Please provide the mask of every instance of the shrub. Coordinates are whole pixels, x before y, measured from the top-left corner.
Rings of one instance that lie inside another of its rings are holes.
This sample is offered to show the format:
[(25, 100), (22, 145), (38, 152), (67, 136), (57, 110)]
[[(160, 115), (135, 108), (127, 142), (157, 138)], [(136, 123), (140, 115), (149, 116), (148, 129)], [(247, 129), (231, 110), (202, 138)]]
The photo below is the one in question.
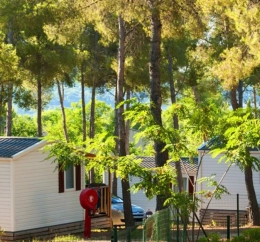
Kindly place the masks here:
[(260, 229), (258, 228), (251, 228), (253, 229), (248, 229), (244, 231), (243, 232), (241, 236), (235, 237), (232, 239), (232, 242), (243, 242), (241, 241), (246, 242), (260, 242)]
[(199, 241), (200, 242), (209, 242), (207, 241), (214, 242), (221, 242), (222, 240), (219, 234), (217, 233), (212, 233), (214, 234), (209, 234), (207, 239), (205, 236), (204, 238), (200, 238)]
[[(250, 228), (252, 229), (248, 229), (242, 232), (242, 234), (231, 239), (230, 241), (233, 242), (260, 242), (260, 228)], [(219, 234), (215, 233), (213, 234), (209, 234), (208, 238), (201, 238), (197, 241), (200, 242), (218, 242), (225, 241), (221, 239)]]
[(243, 235), (239, 236), (236, 236), (230, 241), (235, 242), (245, 242), (249, 240), (246, 240), (246, 239)]

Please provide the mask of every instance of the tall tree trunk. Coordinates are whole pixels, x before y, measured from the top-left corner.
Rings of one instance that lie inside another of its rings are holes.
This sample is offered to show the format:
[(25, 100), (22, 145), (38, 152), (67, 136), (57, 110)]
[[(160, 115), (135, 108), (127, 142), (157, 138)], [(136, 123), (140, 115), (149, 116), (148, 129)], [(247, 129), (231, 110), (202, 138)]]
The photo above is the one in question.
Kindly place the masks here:
[(7, 89), (8, 87), (8, 99), (7, 104), (6, 121), (6, 136), (11, 136), (12, 134), (11, 135), (12, 125), (12, 101), (13, 87), (13, 83), (11, 82), (9, 82)]
[[(114, 135), (116, 137), (115, 140), (115, 151), (116, 155), (119, 154), (119, 141), (117, 137), (119, 137), (119, 133), (118, 120), (118, 112), (116, 107), (118, 103), (117, 102), (117, 85), (115, 88), (115, 111), (114, 115), (115, 115)], [(116, 195), (117, 195), (117, 184), (118, 180), (116, 174), (116, 172), (113, 172), (113, 176), (112, 189), (112, 193)], [(114, 168), (116, 171), (116, 164)]]
[(3, 99), (4, 95), (4, 85), (2, 84), (0, 84), (1, 85), (0, 88), (0, 93), (1, 91), (0, 96), (0, 135), (4, 135), (5, 134), (5, 130), (6, 122), (4, 119), (4, 107), (5, 105), (3, 100), (4, 98)]
[(195, 100), (195, 101), (198, 105), (201, 101), (200, 98), (197, 88), (197, 86), (195, 85), (191, 87)]
[[(86, 126), (86, 113), (85, 96), (85, 77), (84, 73), (85, 69), (85, 62), (83, 59), (83, 62), (81, 64), (81, 96), (82, 114), (82, 141), (85, 142), (86, 140), (87, 133)], [(88, 178), (90, 178), (90, 174), (88, 174)], [(85, 147), (85, 145), (82, 146)], [(86, 177), (86, 174), (85, 175)]]
[(66, 142), (69, 143), (69, 138), (67, 128), (66, 120), (66, 116), (64, 106), (64, 88), (62, 92), (61, 87), (62, 84), (57, 80), (56, 81), (56, 82), (58, 90), (58, 94), (60, 102), (61, 109), (62, 115), (63, 130), (65, 139), (66, 139)]
[(244, 170), (246, 187), (247, 191), (248, 198), (249, 202), (249, 207), (251, 208), (252, 216), (252, 225), (257, 226), (259, 226), (260, 224), (259, 208), (257, 200), (253, 182), (253, 176), (252, 167), (250, 166), (246, 166)]
[(86, 107), (85, 102), (85, 84), (84, 67), (84, 63), (82, 63), (81, 66), (81, 95), (82, 111), (82, 141), (85, 142), (86, 140), (86, 134), (87, 136), (86, 127), (86, 114), (85, 105)]
[[(13, 83), (11, 80), (8, 84), (8, 99), (7, 104), (6, 121), (6, 136), (10, 136), (12, 135), (11, 130), (12, 132), (12, 110), (13, 104), (12, 106), (13, 98)], [(7, 40), (8, 44), (13, 44), (13, 36), (12, 25), (12, 21), (9, 21), (9, 29), (7, 37)]]
[(255, 114), (255, 118), (258, 118), (258, 114), (257, 101), (256, 87), (254, 85), (253, 90), (253, 105)]
[[(95, 80), (93, 80), (93, 85), (92, 89), (91, 102), (90, 119), (90, 138), (94, 138), (95, 134), (95, 95), (96, 91)], [(94, 169), (93, 167), (90, 171), (90, 183), (94, 183), (95, 181), (95, 174)]]
[[(96, 95), (96, 80), (94, 75), (92, 78), (92, 92), (91, 101), (90, 120), (90, 132), (89, 137), (93, 139), (95, 136), (95, 109), (96, 99), (95, 101)], [(98, 55), (98, 32), (95, 32), (95, 54), (94, 65), (96, 70), (98, 70), (98, 59), (97, 61)], [(95, 181), (95, 170), (93, 166), (90, 171), (90, 183), (94, 183)]]
[[(129, 143), (130, 127), (130, 122), (128, 119), (125, 124), (125, 130), (126, 136), (125, 134), (125, 139), (126, 145), (125, 143), (126, 149), (126, 154), (129, 155), (130, 153), (129, 147)], [(130, 100), (130, 96), (131, 96), (130, 92), (130, 88), (128, 87), (127, 86), (126, 95), (126, 100)], [(129, 110), (129, 105), (131, 104), (127, 103), (126, 106), (126, 110)]]
[[(171, 100), (172, 104), (175, 104), (177, 101), (176, 96), (176, 92), (173, 77), (173, 64), (172, 57), (169, 53), (168, 58), (168, 66), (169, 80), (170, 88)], [(179, 161), (175, 161), (175, 166), (177, 174), (177, 179), (179, 193), (183, 191), (183, 182), (181, 166), (181, 162)], [(179, 122), (178, 117), (176, 113), (174, 113), (173, 116), (173, 121), (174, 129), (179, 130)]]
[(95, 83), (93, 83), (92, 92), (91, 99), (91, 103), (90, 118), (90, 138), (94, 138), (95, 134), (95, 100), (96, 90)]
[(240, 79), (237, 89), (238, 89), (238, 103), (239, 107), (243, 107), (243, 83)]
[[(249, 165), (244, 168), (245, 181), (249, 203), (250, 208), (251, 206), (252, 212), (252, 223), (255, 227), (260, 225), (260, 216), (258, 204), (256, 195), (253, 181), (253, 177), (252, 166)], [(242, 107), (243, 94), (242, 89), (242, 82), (240, 81), (237, 87), (233, 87), (233, 88), (230, 92), (231, 103), (233, 110), (235, 110), (241, 107)], [(237, 92), (235, 91), (238, 91), (238, 101), (237, 98)]]
[(43, 136), (42, 131), (42, 85), (40, 75), (39, 75), (37, 79), (37, 94), (38, 98), (37, 113), (37, 127), (38, 137), (42, 137)]
[(237, 100), (237, 95), (236, 97), (237, 93), (237, 87), (232, 87), (232, 89), (230, 91), (230, 95), (231, 105), (233, 110), (236, 110), (240, 107)]
[[(148, 4), (150, 9), (151, 15), (150, 19), (151, 27), (151, 36), (150, 45), (151, 43), (150, 52), (150, 64), (149, 68), (150, 80), (150, 99), (151, 105), (150, 103), (150, 108), (153, 118), (157, 125), (162, 126), (161, 111), (162, 99), (161, 95), (160, 70), (160, 64), (161, 52), (160, 48), (161, 40), (161, 30), (162, 26), (161, 24), (159, 10), (155, 7), (156, 0), (148, 0)], [(154, 140), (155, 158), (156, 166), (160, 167), (164, 165), (168, 159), (168, 151), (166, 150), (163, 151), (166, 145), (163, 141), (159, 140)], [(163, 209), (165, 200), (166, 199), (164, 195), (158, 195), (156, 199), (156, 210), (160, 210)]]
[[(119, 15), (118, 19), (119, 27), (119, 37), (118, 60), (118, 66), (117, 89), (117, 102), (121, 103), (124, 99), (124, 94), (123, 90), (124, 86), (124, 75), (125, 55), (125, 51), (124, 47), (125, 43), (125, 32), (124, 21), (120, 15)], [(123, 178), (122, 180), (121, 178), (122, 189), (122, 193), (124, 202), (123, 205), (124, 209), (125, 225), (126, 227), (130, 227), (134, 225), (134, 220), (133, 218), (131, 205), (130, 188), (129, 179), (125, 178)], [(122, 106), (117, 109), (118, 113), (118, 117), (119, 137), (119, 157), (126, 156), (126, 144), (125, 139), (126, 141), (125, 128), (125, 123), (123, 115), (124, 111), (124, 105), (120, 105)]]

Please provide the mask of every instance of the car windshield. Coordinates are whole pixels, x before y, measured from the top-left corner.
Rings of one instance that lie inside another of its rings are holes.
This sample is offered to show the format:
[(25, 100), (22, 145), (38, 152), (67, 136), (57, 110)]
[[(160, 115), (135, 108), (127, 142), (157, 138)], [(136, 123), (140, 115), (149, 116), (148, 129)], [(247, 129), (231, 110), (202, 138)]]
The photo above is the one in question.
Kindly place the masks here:
[(121, 198), (114, 195), (112, 195), (112, 204), (119, 203), (123, 203), (123, 200)]

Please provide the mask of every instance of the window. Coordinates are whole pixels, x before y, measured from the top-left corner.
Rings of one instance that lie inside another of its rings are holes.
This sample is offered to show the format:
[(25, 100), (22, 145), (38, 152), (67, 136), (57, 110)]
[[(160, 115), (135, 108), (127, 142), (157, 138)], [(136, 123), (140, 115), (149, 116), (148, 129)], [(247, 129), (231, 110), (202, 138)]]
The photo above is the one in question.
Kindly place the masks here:
[[(187, 177), (183, 177), (182, 179), (183, 183), (183, 189), (184, 191), (188, 191), (187, 186), (188, 181)], [(177, 185), (174, 185), (173, 189), (175, 192), (179, 192), (177, 191), (179, 190)]]
[[(193, 186), (194, 180), (194, 176), (190, 176), (189, 179), (186, 177), (181, 178), (183, 179), (183, 190), (189, 192), (189, 194), (193, 194), (194, 191)], [(178, 192), (178, 188), (177, 185), (174, 185), (173, 190), (176, 192)]]
[(184, 191), (188, 191), (188, 187), (187, 186), (188, 182), (188, 178), (186, 177), (184, 177), (182, 178), (183, 182), (183, 189)]
[(66, 189), (70, 189), (74, 188), (74, 170), (75, 170), (73, 165), (70, 165), (65, 172), (65, 187)]
[(58, 183), (59, 193), (64, 193), (65, 189), (73, 189), (73, 187), (76, 191), (81, 190), (81, 167), (80, 165), (72, 166), (72, 165), (65, 171), (64, 172), (61, 168), (61, 165), (59, 165), (58, 179)]

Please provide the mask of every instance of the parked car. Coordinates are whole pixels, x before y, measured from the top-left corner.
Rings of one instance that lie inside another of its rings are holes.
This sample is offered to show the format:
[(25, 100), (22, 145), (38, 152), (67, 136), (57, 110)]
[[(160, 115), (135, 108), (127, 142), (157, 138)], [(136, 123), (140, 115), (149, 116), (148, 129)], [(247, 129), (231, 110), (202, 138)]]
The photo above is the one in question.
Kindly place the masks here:
[[(112, 195), (111, 202), (112, 217), (113, 225), (124, 225), (125, 220), (124, 217), (123, 201), (122, 198), (118, 197), (119, 196)], [(141, 222), (146, 216), (144, 209), (136, 205), (132, 204), (132, 211), (134, 219), (137, 222)]]

